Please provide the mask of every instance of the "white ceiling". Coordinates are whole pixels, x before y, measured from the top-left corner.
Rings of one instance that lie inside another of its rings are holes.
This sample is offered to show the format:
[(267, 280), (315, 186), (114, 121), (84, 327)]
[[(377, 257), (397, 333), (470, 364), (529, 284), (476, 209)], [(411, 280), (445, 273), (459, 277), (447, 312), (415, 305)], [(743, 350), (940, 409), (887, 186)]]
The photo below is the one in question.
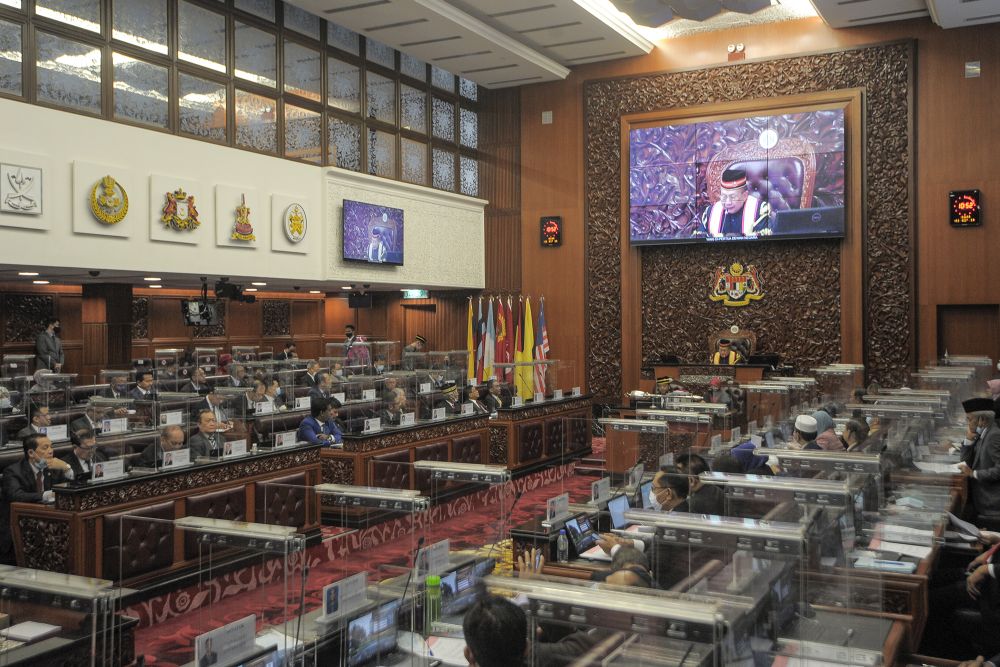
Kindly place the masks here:
[(814, 6), (825, 21), (831, 26), (837, 28), (848, 28), (866, 24), (929, 17), (942, 28), (956, 28), (1000, 21), (1000, 0), (811, 0)]

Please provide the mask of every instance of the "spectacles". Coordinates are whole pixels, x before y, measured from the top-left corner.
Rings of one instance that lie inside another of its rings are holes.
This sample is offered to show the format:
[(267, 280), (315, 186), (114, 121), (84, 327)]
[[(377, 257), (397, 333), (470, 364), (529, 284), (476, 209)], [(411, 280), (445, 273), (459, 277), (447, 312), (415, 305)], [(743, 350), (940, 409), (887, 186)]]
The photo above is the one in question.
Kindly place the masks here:
[(728, 193), (720, 193), (719, 202), (727, 202), (738, 201), (743, 198), (747, 196), (748, 192), (742, 191), (744, 192)]

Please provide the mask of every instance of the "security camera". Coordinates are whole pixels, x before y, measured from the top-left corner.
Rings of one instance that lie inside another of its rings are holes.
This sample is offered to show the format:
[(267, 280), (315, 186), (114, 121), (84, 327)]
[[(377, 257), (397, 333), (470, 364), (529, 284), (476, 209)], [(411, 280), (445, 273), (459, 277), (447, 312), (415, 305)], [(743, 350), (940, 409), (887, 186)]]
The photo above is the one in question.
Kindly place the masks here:
[(97, 277), (102, 273), (98, 270), (90, 270), (88, 272), (91, 277)]
[(294, 285), (293, 288), (296, 291), (298, 291), (302, 288), (298, 285)]
[(370, 288), (370, 284), (363, 284), (362, 287), (367, 290), (368, 289)]

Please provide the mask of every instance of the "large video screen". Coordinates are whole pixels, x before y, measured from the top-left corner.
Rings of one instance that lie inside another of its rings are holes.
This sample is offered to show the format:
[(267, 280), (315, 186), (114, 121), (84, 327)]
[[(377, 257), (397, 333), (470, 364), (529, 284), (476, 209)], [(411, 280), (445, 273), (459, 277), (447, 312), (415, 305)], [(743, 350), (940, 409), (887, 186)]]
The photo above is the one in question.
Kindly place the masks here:
[(629, 172), (630, 242), (635, 245), (829, 237), (843, 237), (845, 232), (845, 117), (843, 108), (673, 124), (633, 129), (630, 133)]
[(377, 264), (403, 265), (403, 210), (396, 208), (348, 200), (343, 200), (343, 259), (360, 261)]

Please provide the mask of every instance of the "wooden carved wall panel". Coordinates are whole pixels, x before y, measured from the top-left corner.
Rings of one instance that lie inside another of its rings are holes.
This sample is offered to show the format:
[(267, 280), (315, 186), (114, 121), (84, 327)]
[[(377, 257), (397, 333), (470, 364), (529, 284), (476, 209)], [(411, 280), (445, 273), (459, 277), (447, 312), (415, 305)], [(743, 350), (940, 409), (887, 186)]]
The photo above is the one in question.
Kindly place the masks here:
[[(590, 388), (595, 394), (608, 396), (621, 394), (621, 341), (613, 334), (621, 329), (620, 239), (620, 119), (622, 115), (732, 101), (855, 88), (865, 89), (864, 204), (865, 263), (863, 279), (865, 294), (865, 363), (871, 376), (890, 384), (902, 382), (913, 357), (912, 220), (909, 199), (912, 165), (909, 127), (912, 116), (912, 43), (898, 43), (836, 52), (695, 70), (587, 82), (584, 93), (586, 217), (587, 223), (587, 336)], [(656, 306), (646, 305), (643, 335), (656, 337), (645, 352), (659, 345), (675, 345), (681, 350), (700, 348), (705, 332), (734, 317), (737, 323), (760, 332), (757, 322), (779, 322), (779, 311), (803, 313), (807, 320), (794, 332), (768, 331), (761, 347), (775, 347), (792, 360), (832, 360), (840, 354), (838, 326), (830, 326), (829, 338), (818, 328), (804, 338), (799, 335), (804, 328), (840, 323), (835, 276), (840, 252), (828, 242), (764, 243), (750, 248), (724, 247), (643, 249), (643, 280), (653, 277), (670, 288), (663, 295), (652, 285), (642, 285), (643, 296), (656, 295)], [(779, 290), (745, 312), (704, 320), (705, 312), (715, 312), (707, 298), (707, 286), (689, 294), (690, 281), (705, 279), (709, 267), (731, 264), (737, 251), (743, 257), (752, 256), (766, 272), (791, 259), (804, 266), (795, 287), (782, 293), (774, 277), (764, 289)], [(699, 320), (692, 315), (693, 303), (703, 297)], [(833, 313), (812, 312), (823, 303)], [(672, 281), (688, 282), (684, 290), (677, 288)], [(671, 320), (676, 307), (679, 323)], [(656, 331), (665, 325), (674, 331)]]
[(43, 327), (43, 323), (46, 318), (54, 313), (54, 300), (52, 296), (33, 294), (8, 294), (3, 296), (4, 343), (19, 342), (32, 342)]
[(276, 336), (287, 336), (290, 332), (291, 310), (291, 303), (288, 301), (266, 300), (263, 303), (263, 336), (267, 337)]
[[(657, 246), (644, 249), (642, 284), (643, 318), (643, 360), (662, 354), (676, 354), (692, 364), (708, 361), (706, 338), (697, 332), (722, 330), (733, 324), (758, 332), (758, 350), (780, 353), (783, 358), (794, 361), (800, 370), (839, 361), (840, 338), (839, 247), (835, 241), (788, 241), (768, 245), (743, 243), (721, 250), (707, 245)], [(763, 300), (744, 307), (729, 308), (707, 300), (716, 264), (727, 267), (737, 260), (759, 267), (765, 294)], [(822, 277), (825, 289), (817, 289), (816, 279), (804, 280), (806, 276)]]
[(149, 297), (134, 297), (132, 300), (132, 339), (148, 339), (149, 335)]
[(226, 334), (226, 318), (227, 302), (219, 299), (216, 303), (216, 309), (219, 323), (215, 325), (205, 326), (193, 326), (193, 338), (207, 338), (224, 337)]

